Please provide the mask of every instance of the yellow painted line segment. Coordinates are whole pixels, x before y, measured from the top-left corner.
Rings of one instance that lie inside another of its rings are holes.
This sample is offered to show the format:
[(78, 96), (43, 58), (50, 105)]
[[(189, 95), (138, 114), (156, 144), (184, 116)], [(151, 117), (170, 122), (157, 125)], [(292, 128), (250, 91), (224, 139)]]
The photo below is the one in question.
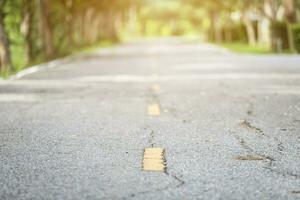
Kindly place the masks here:
[(166, 165), (164, 157), (165, 153), (165, 150), (162, 148), (147, 148), (144, 150), (143, 161), (143, 170), (146, 171), (165, 171)]
[(151, 116), (159, 116), (160, 114), (160, 106), (157, 104), (150, 104), (152, 105), (148, 105), (148, 115)]
[(158, 84), (153, 84), (152, 86), (151, 84), (150, 90), (151, 88), (152, 92), (156, 93), (160, 92), (160, 85)]

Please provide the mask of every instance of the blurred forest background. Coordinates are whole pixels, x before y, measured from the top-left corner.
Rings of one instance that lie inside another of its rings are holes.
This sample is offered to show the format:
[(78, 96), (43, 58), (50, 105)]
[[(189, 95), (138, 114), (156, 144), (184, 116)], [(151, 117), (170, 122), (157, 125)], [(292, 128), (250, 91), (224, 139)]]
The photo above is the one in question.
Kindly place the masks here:
[(2, 76), (7, 76), (28, 66), (71, 54), (87, 48), (109, 45), (134, 37), (165, 36), (187, 36), (196, 37), (203, 41), (213, 42), (240, 51), (247, 50), (271, 52), (286, 52), (293, 53), (300, 52), (300, 0), (0, 0), (0, 70)]

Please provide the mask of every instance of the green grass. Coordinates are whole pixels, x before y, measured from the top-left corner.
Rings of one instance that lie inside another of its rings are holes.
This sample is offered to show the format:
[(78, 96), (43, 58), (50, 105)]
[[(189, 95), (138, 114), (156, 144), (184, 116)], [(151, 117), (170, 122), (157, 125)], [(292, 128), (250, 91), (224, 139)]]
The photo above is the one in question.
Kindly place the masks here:
[(24, 57), (25, 51), (24, 53), (24, 48), (23, 48), (19, 46), (13, 46), (12, 44), (11, 51), (11, 57), (12, 63), (14, 67), (13, 71), (19, 71), (23, 69), (24, 67), (25, 58)]
[(13, 68), (8, 71), (2, 72), (1, 71), (0, 77), (4, 78), (8, 78), (11, 75), (23, 69), (24, 67), (24, 49), (18, 46), (12, 45), (12, 47), (10, 49), (11, 56), (11, 60)]
[(257, 46), (251, 46), (245, 43), (220, 43), (222, 44), (217, 44), (228, 49), (234, 52), (241, 53), (261, 54), (265, 54), (272, 53), (272, 51), (265, 47)]
[[(0, 73), (0, 78), (9, 78), (9, 76), (13, 75), (22, 70), (28, 67), (45, 62), (46, 62), (42, 56), (43, 55), (38, 56), (41, 58), (36, 58), (35, 62), (30, 63), (27, 67), (25, 64), (24, 54), (24, 50), (22, 46), (18, 46), (12, 45), (11, 48), (11, 58), (13, 67), (10, 71), (2, 73)], [(99, 42), (89, 46), (75, 48), (69, 53), (67, 53), (63, 55), (59, 55), (53, 59), (58, 59), (66, 56), (79, 54), (82, 53), (89, 53), (101, 48), (113, 47), (116, 43), (109, 40), (103, 40)]]
[(106, 48), (115, 46), (117, 43), (118, 42), (113, 42), (110, 40), (104, 40), (100, 41), (92, 45), (78, 48), (76, 48), (71, 52), (71, 56), (72, 55), (80, 53), (89, 53), (94, 51), (100, 48)]

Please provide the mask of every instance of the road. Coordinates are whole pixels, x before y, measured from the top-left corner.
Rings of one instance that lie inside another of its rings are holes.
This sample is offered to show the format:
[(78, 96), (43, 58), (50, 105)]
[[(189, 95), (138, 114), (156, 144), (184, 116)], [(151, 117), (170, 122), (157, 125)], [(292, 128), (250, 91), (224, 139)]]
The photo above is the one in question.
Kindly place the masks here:
[(139, 40), (111, 48), (101, 49), (91, 53), (86, 53), (71, 57), (46, 65), (31, 73), (0, 82), (0, 199), (49, 199), (53, 200), (112, 199), (300, 199), (300, 57), (293, 55), (239, 55), (209, 44), (202, 44), (175, 38)]

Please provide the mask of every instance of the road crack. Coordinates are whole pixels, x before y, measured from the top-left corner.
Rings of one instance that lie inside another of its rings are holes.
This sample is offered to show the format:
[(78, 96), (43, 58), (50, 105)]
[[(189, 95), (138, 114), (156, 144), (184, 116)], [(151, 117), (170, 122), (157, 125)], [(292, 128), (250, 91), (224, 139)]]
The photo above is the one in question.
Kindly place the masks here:
[(265, 135), (262, 130), (262, 129), (259, 128), (253, 125), (248, 121), (247, 120), (243, 120), (240, 124), (240, 126), (254, 131), (260, 133), (260, 134)]
[(234, 136), (241, 146), (247, 151), (247, 155), (241, 156), (237, 156), (236, 159), (239, 160), (266, 160), (269, 164), (270, 165), (275, 159), (269, 156), (261, 154), (257, 152), (247, 144), (245, 140), (239, 136), (235, 134), (234, 135)]
[(150, 126), (146, 125), (144, 128), (144, 130), (149, 131), (148, 145), (151, 147), (154, 147), (155, 145), (155, 132), (154, 131)]
[(183, 178), (176, 176), (178, 175), (170, 174), (166, 171), (165, 170), (165, 174), (178, 182), (178, 184), (174, 187), (177, 188), (178, 188), (184, 185), (185, 183), (186, 182), (181, 179)]
[[(290, 177), (298, 179), (300, 179), (300, 175), (289, 171), (281, 171), (273, 168), (276, 161), (273, 157), (258, 153), (248, 145), (244, 139), (239, 136), (235, 134), (233, 134), (236, 139), (237, 139), (239, 143), (249, 154), (245, 156), (239, 156), (235, 159), (240, 160), (258, 160), (256, 161), (262, 160), (266, 160), (268, 164), (265, 166), (262, 167), (272, 172), (280, 175), (284, 177)], [(237, 159), (240, 157), (242, 159)]]
[(273, 168), (272, 165), (273, 167), (273, 162), (271, 162), (269, 166), (266, 166), (262, 167), (272, 172), (282, 176), (284, 177), (288, 177), (296, 179), (300, 179), (300, 174), (298, 174), (288, 171), (281, 171)]

